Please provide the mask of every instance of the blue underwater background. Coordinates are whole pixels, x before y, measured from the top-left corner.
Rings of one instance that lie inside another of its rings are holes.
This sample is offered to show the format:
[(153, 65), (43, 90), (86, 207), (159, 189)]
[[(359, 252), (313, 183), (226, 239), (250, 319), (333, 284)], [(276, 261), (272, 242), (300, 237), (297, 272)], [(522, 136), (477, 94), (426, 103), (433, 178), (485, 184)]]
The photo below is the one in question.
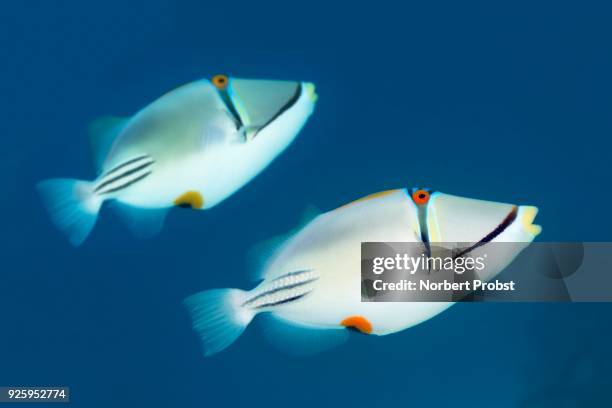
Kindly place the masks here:
[[(83, 1), (3, 1), (0, 16), (0, 47), (2, 51), (0, 169), (2, 196), (0, 203), (0, 385), (69, 385), (73, 407), (228, 407), (232, 406), (463, 407), (612, 407), (612, 304), (460, 304), (417, 327), (386, 337), (353, 336), (346, 345), (305, 359), (284, 355), (264, 340), (258, 318), (228, 350), (206, 360), (181, 301), (189, 294), (215, 287), (249, 287), (247, 253), (253, 245), (295, 227), (309, 205), (325, 211), (370, 193), (405, 186), (426, 186), (464, 196), (540, 206), (541, 241), (610, 241), (612, 98), (612, 10), (607, 2), (351, 2), (218, 2), (164, 0), (87, 2)], [(293, 145), (259, 176), (220, 206), (206, 212), (172, 211), (160, 236), (137, 241), (106, 206), (88, 242), (75, 250), (52, 225), (34, 188), (36, 181), (52, 177), (94, 178), (86, 129), (89, 122), (103, 114), (129, 115), (175, 86), (220, 72), (242, 77), (306, 80), (316, 83), (319, 99), (316, 111)]]

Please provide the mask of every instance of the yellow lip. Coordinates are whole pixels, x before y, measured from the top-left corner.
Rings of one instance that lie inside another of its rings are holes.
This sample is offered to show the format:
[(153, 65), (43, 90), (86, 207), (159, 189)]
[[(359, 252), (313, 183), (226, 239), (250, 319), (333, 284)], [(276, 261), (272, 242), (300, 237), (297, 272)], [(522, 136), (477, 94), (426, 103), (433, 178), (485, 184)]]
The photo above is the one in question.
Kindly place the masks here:
[(542, 227), (540, 225), (532, 224), (538, 212), (538, 208), (534, 206), (522, 206), (522, 212), (521, 221), (524, 231), (535, 236), (539, 235), (542, 231)]
[(318, 97), (318, 96), (315, 91), (315, 85), (311, 83), (305, 83), (304, 85), (305, 91), (308, 96), (313, 103), (317, 101)]

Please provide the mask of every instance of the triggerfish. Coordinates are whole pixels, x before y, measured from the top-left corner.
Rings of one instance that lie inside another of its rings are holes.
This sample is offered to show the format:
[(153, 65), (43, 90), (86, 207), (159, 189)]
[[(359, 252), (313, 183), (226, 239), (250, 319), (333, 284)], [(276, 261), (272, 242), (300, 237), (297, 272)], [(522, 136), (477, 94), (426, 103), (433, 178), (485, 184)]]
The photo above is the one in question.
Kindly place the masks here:
[(174, 206), (196, 209), (209, 209), (230, 196), (254, 177), (292, 142), (312, 112), (317, 98), (313, 84), (301, 82), (241, 79), (216, 74), (213, 78), (192, 82), (164, 95), (129, 118), (106, 118), (93, 122), (91, 130), (98, 175), (92, 182), (72, 179), (52, 179), (39, 182), (38, 188), (56, 226), (66, 232), (71, 243), (77, 246), (84, 241), (93, 227), (102, 203), (108, 200), (115, 200), (120, 213), (126, 220), (128, 227), (138, 235), (151, 236), (161, 229), (167, 210)]
[(348, 328), (367, 334), (386, 335), (400, 331), (430, 319), (452, 305), (452, 301), (418, 302), (361, 302), (361, 242), (416, 242), (420, 245), (441, 242), (474, 243), (467, 251), (486, 248), (492, 242), (522, 243), (498, 255), (484, 278), (488, 280), (505, 268), (541, 231), (541, 227), (533, 224), (538, 208), (531, 206), (522, 206), (465, 198), (425, 189), (398, 189), (371, 195), (316, 217), (276, 247), (260, 269), (260, 283), (253, 290), (225, 289), (212, 289), (191, 296), (184, 300), (193, 320), (193, 327), (202, 340), (206, 356), (221, 351), (235, 340), (257, 314), (266, 313), (282, 325), (295, 326), (302, 331), (323, 330), (347, 333)]

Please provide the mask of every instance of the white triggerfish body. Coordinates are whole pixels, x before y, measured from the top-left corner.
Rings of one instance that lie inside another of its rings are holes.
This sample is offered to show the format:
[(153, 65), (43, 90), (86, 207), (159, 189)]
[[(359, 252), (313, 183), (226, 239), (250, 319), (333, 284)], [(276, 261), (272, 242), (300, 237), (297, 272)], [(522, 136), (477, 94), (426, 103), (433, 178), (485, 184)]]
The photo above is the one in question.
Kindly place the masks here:
[(185, 299), (193, 319), (193, 326), (202, 339), (207, 356), (225, 348), (237, 338), (254, 316), (260, 313), (268, 313), (284, 323), (314, 330), (323, 329), (337, 330), (351, 328), (367, 334), (384, 335), (400, 331), (427, 320), (451, 306), (453, 302), (361, 302), (361, 242), (417, 242), (425, 244), (440, 242), (474, 243), (473, 250), (480, 249), (493, 242), (524, 243), (502, 252), (483, 280), (491, 279), (510, 263), (541, 231), (541, 227), (532, 223), (538, 211), (536, 207), (507, 204), (464, 198), (424, 189), (398, 189), (372, 195), (316, 217), (279, 246), (262, 268), (261, 283), (250, 291), (235, 289), (216, 289), (202, 292)]
[(105, 118), (92, 123), (91, 130), (99, 176), (92, 182), (69, 179), (51, 179), (38, 183), (39, 190), (55, 224), (66, 232), (73, 245), (81, 245), (93, 227), (103, 201), (113, 200), (121, 204), (117, 207), (131, 229), (138, 235), (151, 236), (160, 230), (168, 208), (176, 206), (198, 209), (211, 208), (231, 195), (260, 172), (292, 142), (312, 112), (317, 98), (313, 84), (302, 82), (239, 79), (216, 74), (211, 80), (206, 79), (192, 82), (162, 96), (130, 118)]

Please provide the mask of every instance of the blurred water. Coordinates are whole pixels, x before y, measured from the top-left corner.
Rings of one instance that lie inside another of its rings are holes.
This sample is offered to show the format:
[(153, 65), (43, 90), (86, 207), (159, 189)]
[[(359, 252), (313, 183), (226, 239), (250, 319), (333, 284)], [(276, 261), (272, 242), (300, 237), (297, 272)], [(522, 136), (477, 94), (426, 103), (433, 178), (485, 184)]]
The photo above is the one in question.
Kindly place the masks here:
[[(405, 186), (422, 185), (470, 197), (540, 206), (541, 241), (610, 240), (609, 202), (612, 69), (610, 7), (602, 3), (538, 2), (444, 2), (397, 5), (392, 2), (348, 6), (320, 1), (293, 3), (169, 1), (107, 2), (4, 2), (0, 16), (0, 44), (3, 54), (0, 180), (2, 187), (0, 244), (3, 265), (0, 271), (0, 385), (70, 385), (73, 405), (81, 407), (322, 406), (474, 406), (491, 407), (603, 406), (609, 380), (612, 307), (608, 304), (461, 304), (415, 328), (384, 338), (353, 336), (347, 345), (311, 358), (298, 359), (284, 355), (266, 343), (257, 322), (227, 351), (205, 360), (181, 302), (186, 295), (211, 287), (248, 287), (246, 254), (252, 245), (294, 227), (309, 204), (327, 210), (372, 192)], [(295, 143), (260, 176), (224, 204), (204, 213), (172, 211), (162, 234), (151, 241), (134, 240), (111, 212), (104, 209), (92, 236), (82, 248), (74, 249), (52, 226), (32, 186), (39, 180), (53, 176), (94, 177), (85, 130), (88, 122), (104, 114), (128, 115), (175, 86), (219, 71), (241, 76), (314, 81), (320, 99), (315, 113)]]

